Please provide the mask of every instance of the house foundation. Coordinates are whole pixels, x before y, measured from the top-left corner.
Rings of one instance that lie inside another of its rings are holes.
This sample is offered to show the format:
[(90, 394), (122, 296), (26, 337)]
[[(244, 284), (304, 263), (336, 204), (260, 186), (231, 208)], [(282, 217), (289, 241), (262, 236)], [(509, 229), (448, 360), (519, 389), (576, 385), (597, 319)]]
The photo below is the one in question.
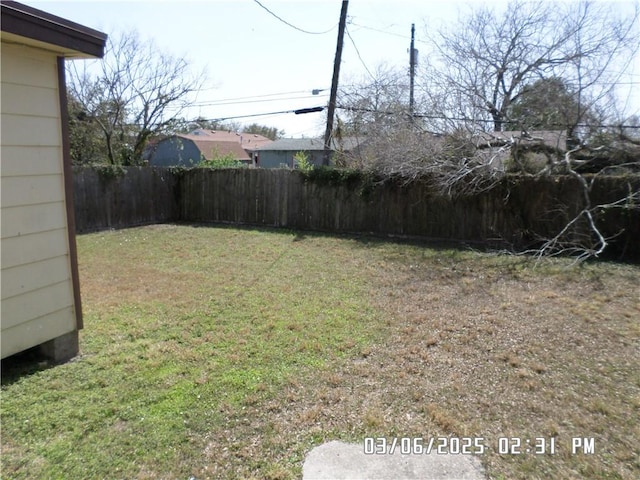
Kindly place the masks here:
[(77, 355), (79, 351), (79, 333), (77, 329), (73, 331), (50, 340), (39, 345), (39, 353), (52, 363), (57, 364), (64, 363)]

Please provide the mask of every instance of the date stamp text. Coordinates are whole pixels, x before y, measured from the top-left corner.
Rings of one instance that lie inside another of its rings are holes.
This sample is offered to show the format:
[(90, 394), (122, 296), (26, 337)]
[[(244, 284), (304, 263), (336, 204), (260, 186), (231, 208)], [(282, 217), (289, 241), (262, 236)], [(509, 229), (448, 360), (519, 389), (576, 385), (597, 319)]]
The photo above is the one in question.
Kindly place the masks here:
[(573, 437), (561, 443), (557, 437), (536, 437), (530, 438), (508, 437), (499, 437), (494, 441), (489, 441), (483, 437), (443, 437), (365, 437), (364, 442), (364, 453), (368, 455), (391, 455), (398, 453), (405, 455), (439, 454), (444, 455), (482, 455), (488, 452), (492, 452), (502, 455), (555, 455), (559, 449), (565, 449), (573, 455), (589, 455), (594, 454), (596, 449), (594, 437)]

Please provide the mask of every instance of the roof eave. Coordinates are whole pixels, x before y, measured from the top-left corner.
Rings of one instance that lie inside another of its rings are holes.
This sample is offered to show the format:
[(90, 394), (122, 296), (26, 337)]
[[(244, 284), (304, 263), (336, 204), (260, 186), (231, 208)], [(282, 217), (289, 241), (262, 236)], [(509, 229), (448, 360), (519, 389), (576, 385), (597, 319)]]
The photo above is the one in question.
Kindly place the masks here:
[(4, 32), (45, 44), (60, 47), (62, 53), (71, 56), (103, 57), (107, 38), (106, 34), (65, 19), (14, 1), (3, 1), (1, 5), (1, 16), (0, 23), (2, 32)]

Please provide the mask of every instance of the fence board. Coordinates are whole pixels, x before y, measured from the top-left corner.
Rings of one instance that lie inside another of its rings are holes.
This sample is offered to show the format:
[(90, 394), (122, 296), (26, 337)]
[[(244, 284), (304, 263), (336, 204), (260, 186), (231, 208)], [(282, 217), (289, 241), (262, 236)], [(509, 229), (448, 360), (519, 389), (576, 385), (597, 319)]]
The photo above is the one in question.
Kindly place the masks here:
[[(125, 176), (105, 179), (92, 169), (75, 169), (76, 224), (79, 232), (176, 221), (244, 224), (335, 232), (368, 233), (384, 235), (403, 235), (436, 239), (491, 243), (521, 248), (534, 245), (540, 236), (554, 236), (569, 218), (563, 209), (575, 213), (583, 201), (576, 180), (570, 177), (540, 178), (508, 178), (491, 190), (480, 194), (452, 199), (436, 195), (423, 184), (415, 183), (408, 186), (385, 184), (363, 196), (357, 183), (334, 185), (306, 182), (299, 171), (271, 169), (231, 169), (221, 170), (199, 169), (177, 172), (161, 168), (140, 167), (127, 169)], [(612, 245), (627, 258), (640, 259), (640, 211), (608, 210), (601, 224), (604, 234), (611, 236), (619, 234)], [(640, 190), (640, 175), (621, 177), (602, 177), (595, 182), (592, 193), (594, 202), (603, 203), (613, 201), (628, 192)]]
[(111, 228), (121, 228), (139, 225), (177, 221), (179, 217), (178, 204), (179, 200), (178, 177), (168, 170), (149, 167), (129, 167), (123, 176), (108, 176), (91, 168), (75, 167), (73, 171), (74, 175), (74, 198), (76, 231), (79, 233)]

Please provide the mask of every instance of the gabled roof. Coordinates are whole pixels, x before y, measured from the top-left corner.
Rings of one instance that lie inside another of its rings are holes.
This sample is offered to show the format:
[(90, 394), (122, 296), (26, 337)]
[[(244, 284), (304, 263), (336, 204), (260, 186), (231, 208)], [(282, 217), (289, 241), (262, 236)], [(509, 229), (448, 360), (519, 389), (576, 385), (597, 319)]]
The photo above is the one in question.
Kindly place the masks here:
[(204, 140), (190, 137), (189, 140), (193, 141), (196, 146), (206, 160), (210, 160), (218, 156), (233, 155), (234, 159), (239, 160), (251, 160), (251, 158), (244, 148), (236, 141), (218, 141)]
[(107, 38), (106, 34), (71, 21), (14, 1), (1, 0), (1, 11), (0, 26), (2, 33), (2, 41), (25, 44), (48, 50), (71, 57), (103, 57)]
[[(259, 151), (292, 151), (296, 152), (301, 151), (324, 151), (324, 140), (319, 138), (287, 138), (285, 139), (280, 139), (268, 144), (262, 146), (257, 149)], [(341, 149), (347, 151), (353, 150), (355, 148), (361, 143), (356, 137), (348, 137), (339, 141), (333, 140), (332, 143), (332, 149), (335, 150)]]
[(188, 134), (180, 134), (177, 136), (196, 141), (227, 142), (234, 142), (241, 145), (244, 150), (255, 150), (260, 146), (271, 143), (270, 139), (258, 134), (232, 132), (228, 131), (214, 130), (198, 129)]
[[(160, 139), (152, 139), (148, 145), (147, 150), (151, 152), (156, 148), (158, 144), (165, 142), (175, 142), (180, 139), (192, 141), (202, 155), (207, 161), (217, 156), (221, 156), (232, 155), (236, 160), (245, 161), (251, 161), (251, 154), (258, 146), (267, 144), (273, 141), (261, 135), (253, 134), (214, 130), (198, 129), (187, 134), (177, 134)], [(148, 155), (154, 155), (150, 153)]]

